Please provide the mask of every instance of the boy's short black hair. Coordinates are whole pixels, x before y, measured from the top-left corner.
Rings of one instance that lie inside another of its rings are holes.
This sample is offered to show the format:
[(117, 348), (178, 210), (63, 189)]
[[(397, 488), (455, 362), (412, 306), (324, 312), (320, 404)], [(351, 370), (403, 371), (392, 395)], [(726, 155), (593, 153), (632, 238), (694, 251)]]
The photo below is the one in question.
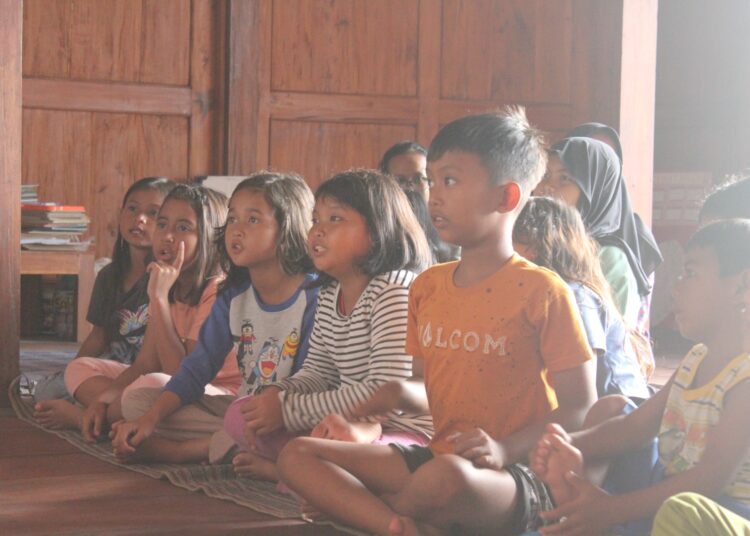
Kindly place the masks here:
[(745, 270), (750, 269), (750, 219), (728, 219), (710, 223), (699, 229), (688, 241), (687, 250), (698, 247), (711, 249), (716, 255), (719, 266), (720, 276), (724, 277), (736, 275)]
[(379, 165), (379, 170), (383, 173), (390, 173), (388, 168), (391, 160), (397, 156), (410, 153), (415, 153), (427, 156), (427, 149), (417, 142), (409, 140), (405, 140), (395, 144), (388, 149), (386, 151), (383, 155)]
[(478, 155), (493, 184), (501, 184), (507, 181), (513, 181), (520, 184), (526, 197), (534, 189), (545, 173), (547, 157), (543, 137), (540, 132), (528, 122), (523, 107), (506, 107), (502, 112), (488, 113), (460, 118), (443, 127), (434, 138), (430, 146), (427, 157), (428, 161), (434, 161), (440, 158), (448, 151), (461, 151)]
[(712, 219), (750, 218), (750, 176), (744, 175), (733, 176), (717, 187), (707, 196), (700, 210), (700, 220)]

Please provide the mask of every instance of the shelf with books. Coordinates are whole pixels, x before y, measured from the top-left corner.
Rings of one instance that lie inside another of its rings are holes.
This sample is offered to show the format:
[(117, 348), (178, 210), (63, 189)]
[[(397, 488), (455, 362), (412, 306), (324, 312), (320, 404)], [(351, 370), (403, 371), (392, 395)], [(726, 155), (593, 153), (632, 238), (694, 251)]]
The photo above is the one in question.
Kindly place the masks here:
[(21, 251), (21, 261), (22, 337), (51, 337), (59, 339), (83, 341), (91, 330), (91, 326), (86, 320), (86, 314), (94, 282), (94, 254), (90, 252), (64, 251)]

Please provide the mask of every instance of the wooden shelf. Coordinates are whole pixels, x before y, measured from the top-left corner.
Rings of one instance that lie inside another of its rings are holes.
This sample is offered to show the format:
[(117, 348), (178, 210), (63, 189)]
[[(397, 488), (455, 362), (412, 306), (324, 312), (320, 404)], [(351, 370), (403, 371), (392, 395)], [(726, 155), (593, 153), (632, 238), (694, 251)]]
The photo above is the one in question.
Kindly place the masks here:
[(86, 313), (90, 300), (94, 282), (94, 252), (56, 251), (30, 251), (22, 250), (20, 258), (21, 275), (77, 275), (77, 291), (76, 302), (77, 322), (76, 335), (78, 342), (82, 342), (90, 332), (91, 326), (86, 320)]

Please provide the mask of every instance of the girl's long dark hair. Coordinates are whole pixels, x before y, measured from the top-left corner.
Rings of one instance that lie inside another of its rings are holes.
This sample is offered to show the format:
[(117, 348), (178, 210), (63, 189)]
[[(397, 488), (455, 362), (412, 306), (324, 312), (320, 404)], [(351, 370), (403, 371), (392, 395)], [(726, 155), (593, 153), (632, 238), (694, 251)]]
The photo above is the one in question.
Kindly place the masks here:
[[(112, 255), (113, 282), (117, 287), (110, 290), (113, 295), (122, 290), (122, 282), (131, 267), (131, 258), (129, 245), (120, 232), (118, 221), (117, 231), (117, 235)], [(165, 177), (145, 177), (136, 181), (129, 187), (124, 196), (121, 207), (120, 212), (124, 209), (131, 195), (139, 191), (150, 189), (159, 191), (163, 196), (167, 196), (170, 191), (174, 188), (176, 183)], [(151, 253), (149, 252), (146, 259), (146, 264), (150, 261)]]
[[(191, 266), (182, 270), (189, 272), (183, 276), (188, 282), (189, 291), (183, 293), (180, 301), (194, 307), (199, 303), (204, 291), (210, 280), (222, 274), (219, 259), (219, 253), (215, 247), (215, 238), (217, 231), (226, 220), (227, 210), (227, 198), (224, 194), (206, 187), (194, 184), (178, 184), (166, 197), (162, 206), (172, 199), (187, 202), (195, 212), (198, 226), (198, 244), (195, 258)], [(174, 285), (169, 293), (169, 303), (175, 303)]]
[(535, 254), (534, 263), (554, 271), (564, 280), (579, 283), (594, 291), (610, 311), (616, 312), (609, 285), (602, 272), (598, 256), (598, 244), (588, 234), (578, 211), (559, 200), (547, 197), (531, 197), (519, 215), (513, 230), (513, 242), (533, 248)]

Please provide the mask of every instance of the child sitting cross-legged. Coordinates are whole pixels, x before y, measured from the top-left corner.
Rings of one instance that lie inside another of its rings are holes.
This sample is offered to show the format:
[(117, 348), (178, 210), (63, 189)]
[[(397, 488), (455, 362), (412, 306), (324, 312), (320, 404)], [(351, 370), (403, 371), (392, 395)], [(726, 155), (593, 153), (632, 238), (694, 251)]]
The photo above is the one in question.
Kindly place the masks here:
[[(522, 110), (466, 117), (444, 126), (433, 141), (427, 157), (431, 186), (429, 211), (442, 240), (463, 247), (462, 260), (433, 267), (418, 277), (410, 290), (406, 350), (414, 356), (415, 377), (422, 374), (436, 433), (429, 445), (360, 445), (297, 437), (282, 450), (278, 464), (282, 480), (314, 508), (341, 521), (375, 534), (411, 534), (442, 529), (466, 533), (519, 533), (540, 525), (539, 510), (552, 507), (545, 485), (525, 464), (528, 451), (543, 434), (546, 423), (562, 420), (575, 430), (596, 398), (592, 355), (570, 292), (560, 277), (514, 254), (512, 242), (513, 224), (543, 172), (546, 156), (539, 133), (529, 125)], [(416, 379), (395, 390), (390, 382), (372, 395), (382, 403), (369, 405), (368, 411), (415, 410), (420, 400)], [(388, 403), (384, 390), (397, 394)]]
[[(548, 483), (559, 507), (543, 515), (560, 521), (541, 530), (541, 534), (599, 534), (611, 527), (625, 524), (625, 533), (636, 534), (641, 528), (633, 521), (651, 518), (665, 499), (682, 492), (697, 492), (716, 500), (723, 506), (745, 517), (750, 513), (750, 428), (746, 411), (750, 401), (750, 347), (747, 284), (750, 279), (750, 220), (727, 220), (712, 223), (700, 229), (689, 241), (683, 273), (674, 290), (676, 320), (684, 337), (700, 342), (688, 353), (667, 385), (656, 395), (627, 415), (620, 414), (625, 402), (621, 397), (606, 397), (597, 402), (587, 417), (587, 426), (579, 432), (568, 433), (564, 425), (551, 425), (531, 456), (532, 466)], [(611, 495), (600, 488), (604, 465), (614, 457), (640, 447), (656, 437), (658, 441), (658, 461), (648, 475), (649, 485), (623, 494)], [(647, 522), (641, 533), (648, 533), (651, 524)]]
[[(243, 435), (249, 440), (282, 447), (293, 435), (310, 433), (314, 437), (336, 442), (426, 444), (432, 432), (432, 421), (426, 411), (414, 413), (392, 412), (383, 420), (355, 418), (354, 410), (388, 381), (411, 378), (413, 357), (404, 349), (409, 288), (416, 274), (428, 265), (430, 257), (427, 241), (405, 196), (394, 179), (372, 170), (351, 170), (334, 175), (316, 190), (312, 225), (308, 237), (308, 246), (313, 263), (320, 273), (320, 294), (307, 356), (298, 373), (268, 386), (258, 395), (239, 398), (227, 411), (225, 422), (227, 432), (240, 443)], [(276, 465), (260, 458), (255, 451), (244, 455), (250, 472), (267, 479), (278, 480)], [(277, 451), (266, 458), (276, 459)]]
[[(116, 424), (113, 439), (114, 454), (125, 461), (136, 458), (177, 463), (206, 461), (219, 462), (233, 450), (235, 441), (224, 432), (224, 415), (236, 397), (229, 393), (210, 392), (207, 388), (228, 360), (232, 361), (242, 376), (239, 395), (250, 394), (295, 372), (305, 357), (317, 299), (317, 289), (310, 286), (315, 277), (310, 272), (312, 265), (306, 251), (305, 238), (310, 225), (313, 197), (312, 192), (300, 176), (278, 172), (260, 172), (239, 182), (230, 200), (226, 223), (219, 229), (218, 252), (228, 276), (200, 332), (198, 343), (163, 390), (146, 388), (132, 390), (123, 396), (122, 413), (126, 420)], [(237, 472), (243, 473), (245, 453), (240, 452), (233, 459)], [(240, 450), (248, 450), (245, 443)]]

